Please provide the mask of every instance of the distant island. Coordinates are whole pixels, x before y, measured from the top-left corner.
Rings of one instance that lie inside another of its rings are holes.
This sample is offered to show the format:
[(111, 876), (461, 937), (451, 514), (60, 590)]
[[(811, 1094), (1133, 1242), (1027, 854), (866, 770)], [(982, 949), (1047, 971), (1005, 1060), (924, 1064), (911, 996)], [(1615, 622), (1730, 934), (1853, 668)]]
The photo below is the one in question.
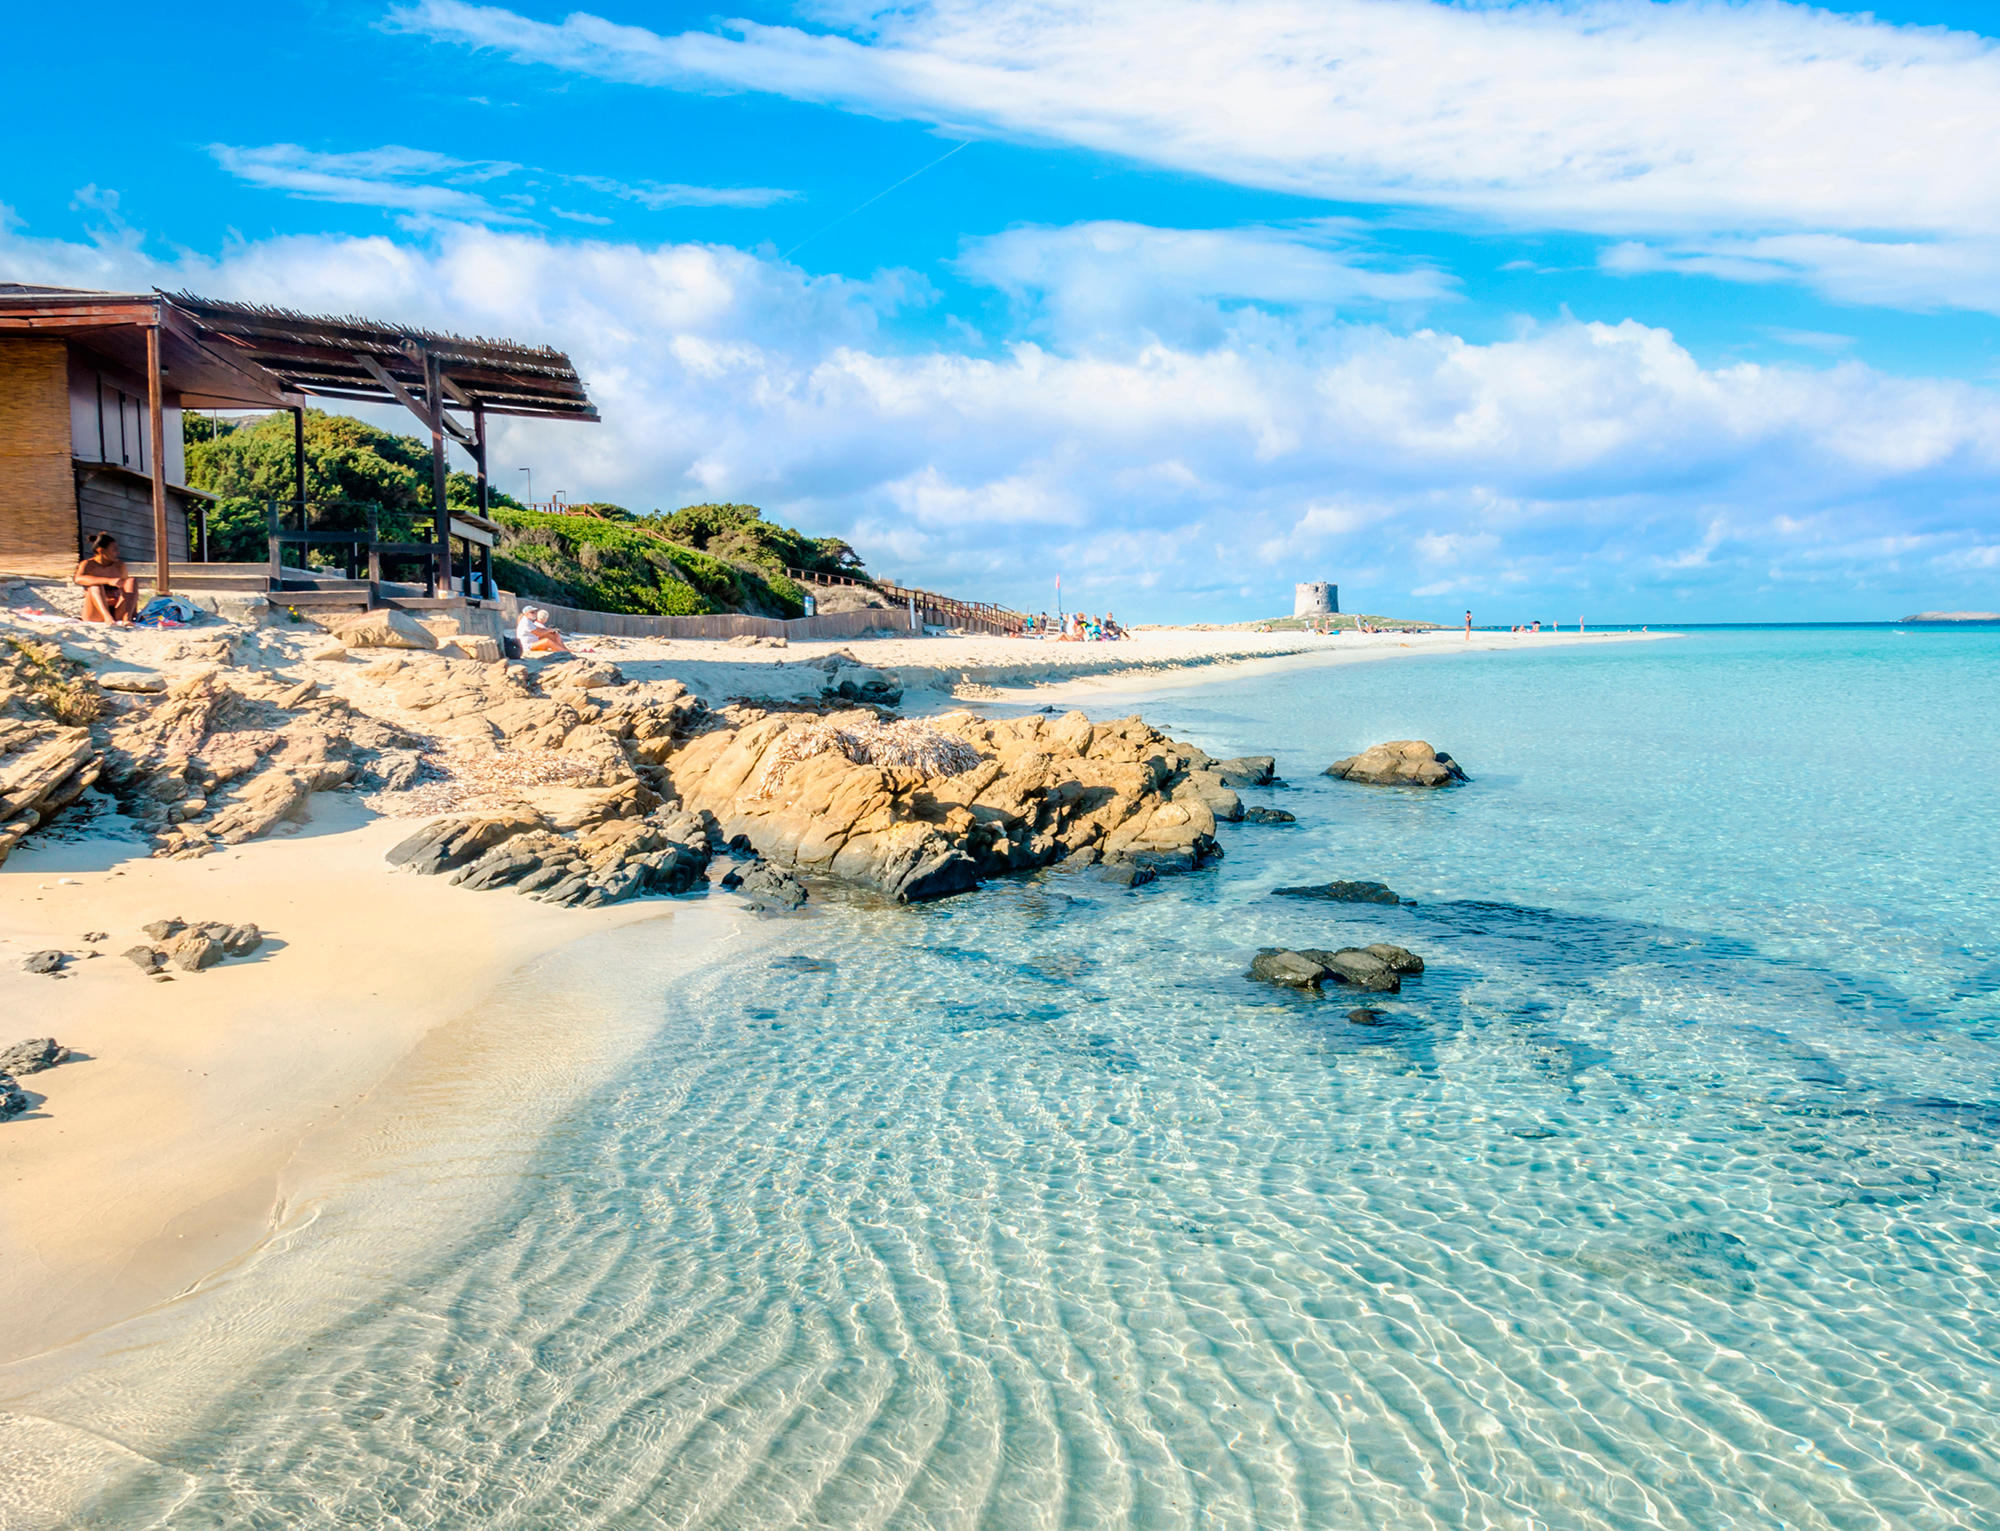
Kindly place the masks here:
[(1992, 612), (1957, 611), (1937, 611), (1920, 613), (1904, 617), (1900, 621), (1906, 624), (2000, 623), (2000, 613)]

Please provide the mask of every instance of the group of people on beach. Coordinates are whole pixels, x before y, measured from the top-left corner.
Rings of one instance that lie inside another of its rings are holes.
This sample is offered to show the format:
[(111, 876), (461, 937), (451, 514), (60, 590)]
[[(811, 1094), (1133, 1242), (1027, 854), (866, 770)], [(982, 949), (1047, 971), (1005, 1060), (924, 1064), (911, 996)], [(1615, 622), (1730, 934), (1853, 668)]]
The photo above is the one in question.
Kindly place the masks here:
[(549, 611), (545, 608), (523, 606), (518, 615), (515, 636), (523, 656), (541, 654), (568, 653), (561, 632), (551, 624)]
[(1122, 640), (1129, 636), (1109, 612), (1096, 619), (1082, 613), (1070, 613), (1067, 618), (1052, 619), (1046, 611), (1024, 622), (1014, 635), (1044, 641), (1067, 642), (1093, 642)]

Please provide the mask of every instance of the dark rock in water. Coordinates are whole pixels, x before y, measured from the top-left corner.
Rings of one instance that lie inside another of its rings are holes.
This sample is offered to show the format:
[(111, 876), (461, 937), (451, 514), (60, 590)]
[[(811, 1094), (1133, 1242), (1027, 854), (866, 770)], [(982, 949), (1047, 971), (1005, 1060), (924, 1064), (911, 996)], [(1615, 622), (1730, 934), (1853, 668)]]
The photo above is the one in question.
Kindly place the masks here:
[(1394, 905), (1404, 901), (1383, 883), (1371, 881), (1336, 881), (1321, 884), (1283, 887), (1274, 890), (1274, 895), (1331, 901), (1368, 903)]
[(1386, 1013), (1376, 1009), (1363, 1007), (1347, 1011), (1347, 1020), (1352, 1024), (1369, 1027), (1384, 1025), (1387, 1019)]
[(22, 969), (28, 973), (42, 975), (59, 973), (70, 959), (69, 954), (58, 950), (44, 950), (33, 953), (22, 962)]
[(152, 940), (156, 942), (163, 941), (185, 929), (187, 924), (177, 916), (149, 923), (141, 929)]
[(1384, 963), (1394, 972), (1400, 974), (1420, 974), (1426, 969), (1423, 959), (1404, 948), (1387, 943), (1372, 943), (1363, 949)]
[(803, 906), (808, 900), (808, 892), (803, 882), (794, 874), (765, 861), (759, 861), (743, 873), (737, 887), (751, 909), (767, 912), (788, 912)]
[(1255, 955), (1246, 976), (1256, 980), (1305, 989), (1318, 989), (1328, 971), (1324, 964), (1303, 953), (1276, 948), (1263, 948)]
[(774, 971), (806, 973), (823, 973), (836, 971), (837, 965), (833, 960), (798, 954), (790, 954), (773, 959), (768, 966)]
[(159, 949), (148, 945), (139, 945), (128, 949), (121, 955), (139, 967), (141, 971), (150, 974), (155, 972), (166, 962), (165, 953)]
[(1153, 866), (1132, 860), (1122, 860), (1083, 868), (1087, 880), (1129, 888), (1142, 886), (1155, 880), (1158, 874)]
[(1216, 762), (1209, 768), (1222, 779), (1223, 784), (1232, 788), (1270, 785), (1274, 779), (1275, 758), (1267, 756), (1244, 756)]
[(34, 1038), (20, 1042), (0, 1051), (0, 1075), (19, 1076), (30, 1074), (58, 1065), (70, 1058), (70, 1049), (58, 1043), (52, 1038)]
[(1297, 823), (1296, 816), (1288, 811), (1259, 806), (1244, 809), (1243, 822), (1268, 825)]
[(29, 1105), (26, 1095), (10, 1075), (0, 1074), (0, 1120), (26, 1112)]
[(1382, 959), (1363, 949), (1344, 948), (1339, 950), (1301, 949), (1296, 955), (1321, 964), (1329, 977), (1346, 984), (1374, 992), (1395, 993), (1400, 991), (1401, 983), (1397, 973)]
[(1532, 1126), (1509, 1129), (1511, 1135), (1525, 1140), (1538, 1141), (1553, 1139), (1559, 1135), (1556, 1130), (1543, 1126)]
[(1404, 740), (1374, 745), (1361, 753), (1334, 762), (1324, 774), (1356, 782), (1379, 785), (1409, 785), (1433, 788), (1470, 780), (1450, 755), (1436, 751), (1426, 741)]

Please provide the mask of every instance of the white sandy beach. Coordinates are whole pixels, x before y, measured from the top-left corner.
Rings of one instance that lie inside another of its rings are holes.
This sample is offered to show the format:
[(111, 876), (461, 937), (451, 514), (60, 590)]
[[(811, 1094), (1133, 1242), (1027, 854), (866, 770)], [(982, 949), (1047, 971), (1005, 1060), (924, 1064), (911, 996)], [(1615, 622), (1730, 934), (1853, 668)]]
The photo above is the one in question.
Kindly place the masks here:
[[(51, 1351), (168, 1300), (268, 1236), (280, 1205), (280, 1180), (302, 1145), (356, 1109), (439, 1027), (489, 1014), (489, 996), (546, 953), (623, 924), (661, 920), (663, 940), (674, 940), (674, 905), (651, 899), (583, 912), (479, 894), (389, 871), (381, 854), (415, 827), (409, 819), (377, 819), (350, 795), (320, 794), (306, 829), (190, 861), (149, 859), (142, 843), (93, 834), (28, 842), (0, 872), (0, 1003), (20, 1035), (53, 1035), (76, 1051), (75, 1060), (21, 1081), (40, 1103), (0, 1132), (0, 1365)], [(844, 646), (866, 664), (899, 673), (911, 711), (964, 699), (1090, 707), (1091, 697), (1222, 678), (1257, 669), (1606, 641), (1594, 635), (1349, 634), (1336, 637), (1156, 629), (1120, 645), (1059, 645), (992, 638), (891, 639), (770, 649), (596, 638), (585, 647), (639, 677), (680, 676), (710, 698), (815, 696), (825, 676), (811, 662)], [(156, 983), (120, 957), (147, 922), (169, 916), (254, 922), (274, 937), (254, 959)], [(70, 631), (42, 635), (87, 643), (94, 663), (159, 661), (165, 635)], [(41, 947), (96, 951), (59, 979), (23, 973), (19, 958)], [(37, 1376), (61, 1372), (60, 1357), (45, 1357)]]

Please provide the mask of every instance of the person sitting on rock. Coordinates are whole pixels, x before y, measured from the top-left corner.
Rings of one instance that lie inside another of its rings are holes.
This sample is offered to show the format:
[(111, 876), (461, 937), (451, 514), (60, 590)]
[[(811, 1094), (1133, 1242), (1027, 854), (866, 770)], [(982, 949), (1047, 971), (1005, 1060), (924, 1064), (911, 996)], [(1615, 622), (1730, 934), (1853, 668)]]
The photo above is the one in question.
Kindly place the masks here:
[(129, 575), (120, 555), (116, 539), (110, 533), (97, 533), (90, 538), (91, 553), (77, 567), (72, 581), (84, 589), (84, 619), (88, 622), (130, 624), (136, 618), (139, 608), (137, 579)]
[(517, 624), (517, 639), (524, 655), (568, 653), (560, 632), (550, 625), (548, 610), (541, 608), (528, 607), (522, 609)]

